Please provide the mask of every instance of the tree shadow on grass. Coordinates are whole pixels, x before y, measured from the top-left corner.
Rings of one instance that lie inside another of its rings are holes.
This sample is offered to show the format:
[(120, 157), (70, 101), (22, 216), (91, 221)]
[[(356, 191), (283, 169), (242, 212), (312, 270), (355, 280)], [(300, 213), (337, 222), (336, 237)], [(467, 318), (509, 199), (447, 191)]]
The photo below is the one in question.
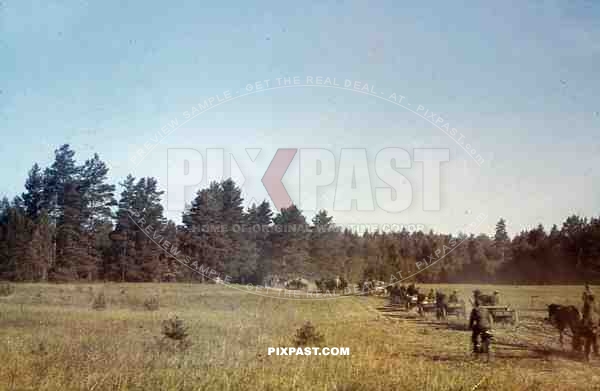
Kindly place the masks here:
[[(545, 361), (554, 358), (559, 358), (581, 362), (583, 361), (581, 355), (573, 352), (556, 350), (552, 348), (524, 346), (521, 344), (515, 344), (517, 347), (512, 344), (497, 344), (492, 346), (491, 362), (500, 361), (510, 361), (533, 360)], [(469, 352), (459, 353), (452, 353), (422, 352), (411, 354), (411, 356), (425, 358), (437, 362), (442, 362), (455, 363), (468, 361), (483, 362), (487, 362), (486, 355), (476, 355)], [(600, 367), (600, 363), (597, 359), (596, 362), (592, 361), (591, 365)]]
[(381, 312), (407, 312), (407, 311), (404, 306), (385, 306), (381, 307), (378, 307), (375, 309)]
[(583, 358), (582, 353), (567, 349), (558, 349), (545, 345), (526, 342), (518, 342), (518, 343), (499, 340), (494, 342), (493, 344), (496, 350), (496, 356), (504, 358), (511, 358), (520, 359), (524, 358), (535, 359), (542, 359), (559, 358), (578, 361), (582, 361)]
[(405, 312), (401, 313), (393, 313), (395, 314), (387, 313), (382, 314), (387, 318), (400, 320), (411, 321), (417, 321), (420, 319), (418, 314), (413, 314), (409, 312)]

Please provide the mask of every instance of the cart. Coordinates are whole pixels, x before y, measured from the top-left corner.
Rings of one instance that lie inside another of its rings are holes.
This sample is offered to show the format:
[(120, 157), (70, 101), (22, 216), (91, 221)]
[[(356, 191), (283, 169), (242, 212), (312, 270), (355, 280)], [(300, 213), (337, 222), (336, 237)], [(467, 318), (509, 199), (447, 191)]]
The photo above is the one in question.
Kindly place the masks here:
[(461, 300), (461, 301), (453, 303), (448, 303), (446, 309), (447, 307), (446, 314), (448, 316), (455, 316), (458, 318), (466, 318), (466, 304), (464, 300)]
[(516, 326), (519, 322), (518, 311), (510, 306), (499, 305), (495, 306), (481, 306), (481, 308), (487, 309), (490, 315), (490, 322), (492, 327), (496, 323), (505, 323), (511, 324)]

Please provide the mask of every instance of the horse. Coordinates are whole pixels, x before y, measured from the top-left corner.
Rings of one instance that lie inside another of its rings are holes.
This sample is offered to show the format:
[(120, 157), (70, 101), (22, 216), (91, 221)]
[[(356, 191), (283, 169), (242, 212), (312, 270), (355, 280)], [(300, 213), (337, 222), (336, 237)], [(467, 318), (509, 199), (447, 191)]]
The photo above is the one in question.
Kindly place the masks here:
[[(556, 304), (550, 304), (548, 307), (548, 321), (556, 327), (559, 331), (559, 341), (562, 348), (563, 344), (563, 333), (568, 327), (574, 337), (579, 335), (582, 319), (580, 311), (576, 307), (571, 305), (567, 306)], [(577, 344), (574, 340), (574, 344), (577, 345)]]

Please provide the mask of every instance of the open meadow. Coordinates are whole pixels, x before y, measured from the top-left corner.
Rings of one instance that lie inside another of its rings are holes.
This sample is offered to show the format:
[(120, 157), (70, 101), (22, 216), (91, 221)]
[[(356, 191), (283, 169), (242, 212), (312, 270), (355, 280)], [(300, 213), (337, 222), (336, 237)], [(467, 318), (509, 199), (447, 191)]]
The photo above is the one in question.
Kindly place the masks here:
[[(583, 390), (600, 389), (600, 360), (596, 358), (588, 364), (567, 352), (571, 339), (565, 338), (565, 353), (558, 344), (558, 333), (543, 321), (545, 305), (552, 303), (579, 304), (582, 287), (549, 286), (545, 287), (479, 286), (483, 291), (500, 290), (503, 301), (520, 309), (521, 321), (518, 327), (498, 326), (493, 362), (489, 363), (470, 354), (470, 334), (463, 320), (451, 319), (447, 322), (417, 318), (415, 314), (386, 311), (387, 299), (375, 297), (343, 297), (326, 300), (284, 300), (252, 294), (221, 285), (151, 284), (73, 284), (69, 285), (17, 284), (11, 294), (0, 299), (0, 389), (5, 390), (387, 390), (411, 389), (436, 390)], [(323, 347), (349, 347), (351, 356), (267, 356), (268, 347), (291, 347), (296, 330), (309, 320), (324, 337)], [(175, 342), (161, 341), (162, 321), (176, 314), (187, 327), (189, 346), (180, 348)], [(467, 300), (475, 285), (442, 286), (445, 290), (456, 289)], [(100, 292), (105, 292), (105, 308), (93, 309), (93, 303)], [(158, 306), (150, 307), (147, 300), (158, 297)], [(421, 285), (423, 291), (438, 286)]]

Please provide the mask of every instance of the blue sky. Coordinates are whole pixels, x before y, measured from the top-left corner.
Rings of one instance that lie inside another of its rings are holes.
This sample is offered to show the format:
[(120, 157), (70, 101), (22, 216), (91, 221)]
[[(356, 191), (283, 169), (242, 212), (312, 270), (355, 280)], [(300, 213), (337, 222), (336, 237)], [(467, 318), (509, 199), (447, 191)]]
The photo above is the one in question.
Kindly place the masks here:
[[(600, 7), (589, 1), (555, 2), (450, 2), (352, 1), (287, 3), (271, 1), (248, 2), (200, 2), (106, 1), (102, 2), (2, 0), (0, 12), (0, 149), (5, 163), (0, 167), (0, 193), (12, 196), (21, 192), (26, 171), (36, 161), (45, 166), (51, 162), (54, 148), (63, 143), (71, 143), (82, 161), (96, 151), (112, 165), (111, 181), (118, 182), (130, 172), (136, 176), (156, 176), (166, 186), (167, 148), (224, 148), (243, 161), (245, 148), (263, 148), (256, 167), (244, 161), (245, 192), (255, 198), (268, 197), (259, 180), (277, 148), (328, 148), (338, 157), (342, 148), (366, 148), (370, 159), (382, 148), (397, 147), (409, 149), (420, 147), (449, 148), (451, 160), (443, 166), (441, 211), (424, 213), (419, 204), (421, 170), (417, 164), (406, 173), (415, 189), (413, 207), (397, 215), (381, 211), (333, 213), (338, 223), (421, 223), (436, 231), (457, 232), (482, 212), (489, 217), (477, 231), (490, 232), (500, 216), (507, 219), (510, 233), (538, 224), (559, 224), (570, 214), (598, 215), (600, 208), (600, 100)], [(308, 87), (272, 90), (239, 99), (202, 114), (166, 137), (156, 149), (137, 166), (130, 162), (131, 155), (163, 126), (199, 102), (228, 90), (236, 92), (254, 81), (297, 76), (319, 76), (368, 82), (379, 91), (394, 92), (439, 114), (461, 132), (486, 161), (480, 167), (444, 133), (416, 115), (382, 100), (348, 91)], [(284, 180), (292, 199), (299, 193), (296, 158)], [(169, 211), (169, 217), (178, 218), (179, 211)], [(330, 209), (326, 195), (321, 207)], [(334, 185), (323, 190), (333, 195)]]

